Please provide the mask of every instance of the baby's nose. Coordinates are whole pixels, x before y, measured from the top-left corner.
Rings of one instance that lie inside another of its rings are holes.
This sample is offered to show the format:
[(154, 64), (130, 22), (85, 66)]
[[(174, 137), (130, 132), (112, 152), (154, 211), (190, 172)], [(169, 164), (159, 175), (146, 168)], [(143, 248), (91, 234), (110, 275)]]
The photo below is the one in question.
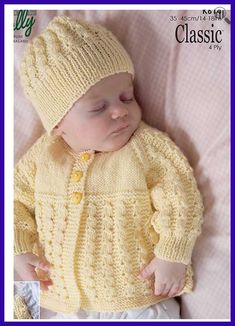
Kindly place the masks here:
[(125, 106), (125, 105), (121, 103), (116, 105), (112, 108), (111, 115), (112, 119), (122, 118), (128, 115), (128, 110)]

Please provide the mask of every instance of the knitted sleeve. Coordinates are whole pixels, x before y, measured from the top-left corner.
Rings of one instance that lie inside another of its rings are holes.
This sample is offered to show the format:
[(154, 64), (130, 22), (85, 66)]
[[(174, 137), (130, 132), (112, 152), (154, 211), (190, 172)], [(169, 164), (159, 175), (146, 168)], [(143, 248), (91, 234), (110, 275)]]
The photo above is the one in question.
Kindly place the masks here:
[(197, 237), (201, 231), (203, 208), (202, 198), (197, 186), (193, 171), (186, 158), (181, 151), (169, 137), (168, 135), (150, 127), (144, 134), (145, 147), (148, 160), (147, 182), (151, 193), (152, 205), (155, 211), (151, 219), (151, 223), (155, 230), (159, 235), (159, 240), (156, 244), (154, 251), (155, 256), (165, 260), (189, 264), (191, 260), (192, 251)]
[(32, 318), (29, 312), (26, 304), (24, 300), (21, 296), (17, 295), (15, 295), (14, 300), (14, 319), (32, 319)]
[(35, 184), (36, 164), (37, 156), (40, 150), (41, 145), (43, 137), (40, 137), (37, 141), (21, 159), (15, 167), (14, 172), (14, 254), (16, 255), (28, 252), (32, 252), (32, 249), (37, 239), (37, 230), (35, 221), (34, 210), (34, 188)]

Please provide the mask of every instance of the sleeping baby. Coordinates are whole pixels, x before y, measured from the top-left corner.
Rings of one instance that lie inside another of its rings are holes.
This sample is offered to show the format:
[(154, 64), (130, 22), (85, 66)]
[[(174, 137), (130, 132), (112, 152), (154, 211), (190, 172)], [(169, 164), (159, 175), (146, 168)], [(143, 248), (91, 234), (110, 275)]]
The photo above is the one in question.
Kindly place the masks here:
[(141, 118), (141, 109), (134, 96), (134, 68), (130, 57), (114, 35), (102, 26), (78, 19), (61, 16), (53, 19), (41, 34), (28, 43), (22, 58), (20, 76), (24, 92), (36, 109), (46, 131), (20, 160), (15, 167), (14, 192), (14, 258), (15, 270), (23, 280), (40, 280), (40, 306), (56, 313), (54, 318), (119, 319), (180, 319), (179, 306), (175, 297), (193, 290), (191, 259), (194, 243), (201, 231), (203, 204), (192, 170), (187, 160), (167, 134), (146, 124)]

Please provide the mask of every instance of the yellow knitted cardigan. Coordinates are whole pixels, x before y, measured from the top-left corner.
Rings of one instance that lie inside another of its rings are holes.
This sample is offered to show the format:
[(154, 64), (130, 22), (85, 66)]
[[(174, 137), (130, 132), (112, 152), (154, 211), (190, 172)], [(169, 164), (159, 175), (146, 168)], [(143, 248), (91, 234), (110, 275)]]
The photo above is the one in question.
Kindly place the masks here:
[(141, 122), (139, 127), (132, 136), (127, 144), (116, 152), (95, 152), (90, 150), (75, 154), (61, 137), (55, 137), (44, 134), (19, 161), (15, 168), (15, 254), (33, 252), (39, 255), (43, 254), (52, 265), (50, 276), (54, 284), (49, 291), (41, 291), (40, 295), (41, 305), (45, 308), (64, 313), (73, 313), (80, 309), (99, 311), (122, 311), (150, 305), (166, 299), (153, 293), (154, 285), (154, 275), (144, 282), (136, 278), (140, 271), (156, 256), (169, 261), (180, 262), (188, 265), (186, 283), (182, 292), (190, 292), (192, 288), (191, 254), (197, 237), (201, 231), (203, 205), (192, 170), (187, 160), (179, 149), (166, 134)]

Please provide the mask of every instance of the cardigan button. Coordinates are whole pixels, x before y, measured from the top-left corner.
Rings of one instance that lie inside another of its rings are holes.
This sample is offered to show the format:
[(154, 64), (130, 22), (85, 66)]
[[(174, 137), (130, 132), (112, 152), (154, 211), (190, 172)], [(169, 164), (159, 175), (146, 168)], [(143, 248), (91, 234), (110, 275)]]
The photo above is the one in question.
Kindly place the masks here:
[(81, 160), (86, 161), (88, 161), (90, 159), (91, 155), (89, 153), (85, 153), (81, 155)]
[(75, 204), (79, 204), (81, 201), (82, 197), (82, 193), (78, 192), (74, 192), (72, 195), (72, 200)]
[(74, 171), (72, 174), (72, 180), (74, 181), (78, 181), (76, 182), (80, 181), (81, 177), (82, 179), (83, 173), (82, 171)]

